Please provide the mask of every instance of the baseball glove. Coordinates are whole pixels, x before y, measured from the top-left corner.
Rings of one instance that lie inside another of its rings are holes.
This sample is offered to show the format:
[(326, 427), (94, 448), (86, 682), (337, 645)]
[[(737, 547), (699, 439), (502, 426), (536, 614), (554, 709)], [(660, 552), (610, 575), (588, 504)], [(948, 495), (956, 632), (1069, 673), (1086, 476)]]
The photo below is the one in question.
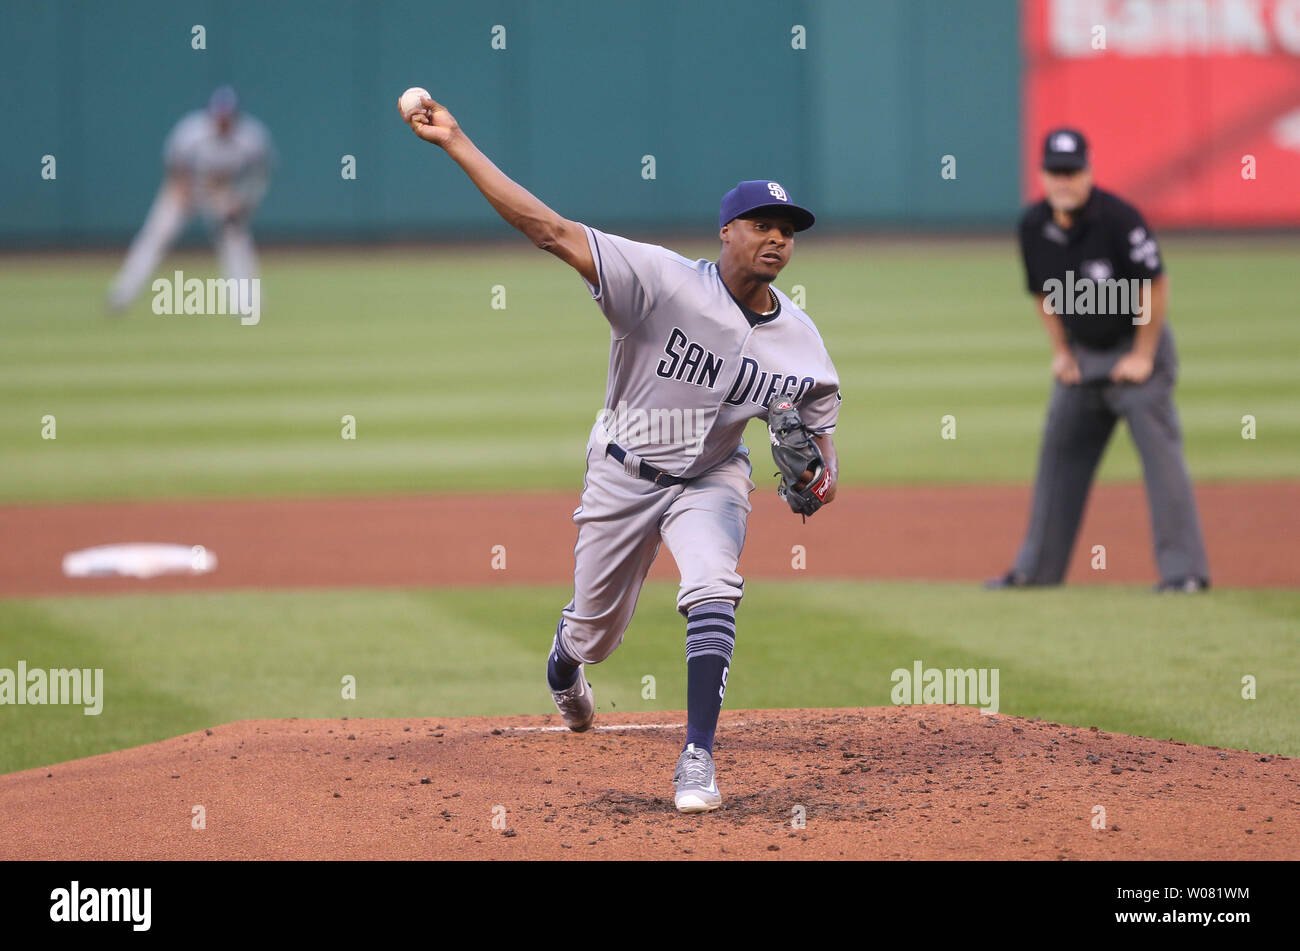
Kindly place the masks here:
[[(773, 457), (779, 471), (780, 481), (777, 492), (796, 514), (806, 517), (815, 513), (825, 502), (825, 496), (830, 486), (829, 474), (820, 449), (813, 439), (813, 434), (804, 423), (797, 409), (789, 397), (777, 396), (768, 405), (768, 424)], [(812, 472), (812, 477), (804, 484), (805, 472)]]

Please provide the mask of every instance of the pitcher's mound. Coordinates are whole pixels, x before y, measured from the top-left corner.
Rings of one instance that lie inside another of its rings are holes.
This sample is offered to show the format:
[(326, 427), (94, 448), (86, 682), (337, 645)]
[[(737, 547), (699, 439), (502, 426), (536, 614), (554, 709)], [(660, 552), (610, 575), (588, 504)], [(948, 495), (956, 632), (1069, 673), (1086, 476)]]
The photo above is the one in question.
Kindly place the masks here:
[(671, 773), (683, 738), (682, 713), (599, 714), (597, 731), (571, 735), (554, 716), (431, 720), (243, 720), (148, 746), (0, 777), (0, 858), (79, 859), (325, 858), (330, 859), (627, 858), (1300, 859), (1300, 772), (1289, 758), (1185, 745), (945, 706), (866, 709), (724, 712), (715, 751), (724, 806), (712, 815), (682, 816), (672, 806)]

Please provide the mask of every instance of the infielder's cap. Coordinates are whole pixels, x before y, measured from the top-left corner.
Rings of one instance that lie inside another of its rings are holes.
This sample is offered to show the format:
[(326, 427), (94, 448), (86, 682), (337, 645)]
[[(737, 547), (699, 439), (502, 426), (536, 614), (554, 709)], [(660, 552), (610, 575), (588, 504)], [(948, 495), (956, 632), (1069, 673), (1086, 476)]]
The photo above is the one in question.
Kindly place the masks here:
[(1076, 130), (1068, 128), (1060, 128), (1049, 132), (1045, 138), (1042, 168), (1049, 171), (1071, 171), (1088, 167), (1088, 148), (1086, 138)]
[(213, 92), (209, 100), (208, 111), (214, 116), (226, 116), (233, 115), (238, 109), (238, 97), (232, 86), (222, 85)]
[(815, 223), (815, 217), (810, 211), (791, 202), (787, 192), (779, 183), (766, 180), (742, 181), (722, 198), (719, 219), (719, 228), (738, 217), (749, 216), (761, 211), (775, 216), (783, 216), (792, 219), (795, 231), (807, 230)]

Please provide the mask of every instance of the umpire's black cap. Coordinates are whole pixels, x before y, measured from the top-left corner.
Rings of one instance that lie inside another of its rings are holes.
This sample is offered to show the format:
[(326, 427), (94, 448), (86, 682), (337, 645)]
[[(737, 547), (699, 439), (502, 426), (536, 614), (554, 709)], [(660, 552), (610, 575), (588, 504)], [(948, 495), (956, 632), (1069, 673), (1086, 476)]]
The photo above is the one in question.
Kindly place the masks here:
[(1057, 128), (1048, 133), (1044, 141), (1042, 169), (1049, 171), (1073, 171), (1085, 168), (1089, 165), (1087, 141), (1081, 132), (1068, 128)]

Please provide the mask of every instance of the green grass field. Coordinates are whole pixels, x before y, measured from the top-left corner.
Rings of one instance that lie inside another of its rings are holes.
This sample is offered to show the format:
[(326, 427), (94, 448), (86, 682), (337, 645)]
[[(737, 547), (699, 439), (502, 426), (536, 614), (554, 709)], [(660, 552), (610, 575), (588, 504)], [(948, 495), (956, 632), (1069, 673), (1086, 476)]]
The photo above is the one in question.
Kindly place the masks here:
[[(578, 489), (585, 435), (603, 399), (608, 329), (574, 273), (527, 247), (515, 250), (283, 253), (265, 258), (262, 324), (242, 328), (234, 318), (152, 316), (146, 297), (126, 319), (106, 319), (101, 299), (116, 261), (101, 257), (0, 259), (5, 331), (0, 364), (0, 502), (363, 494), (460, 489)], [(62, 761), (245, 717), (437, 716), (547, 712), (541, 664), (566, 589), (516, 588), (489, 590), (276, 592), (0, 600), (0, 666), (104, 667), (107, 700), (99, 718), (67, 707), (0, 707), (0, 772)], [(1144, 587), (1048, 591), (1005, 597), (958, 585), (760, 583), (747, 594), (729, 708), (887, 705), (894, 667), (998, 667), (1003, 712), (1181, 740), (1300, 756), (1300, 591), (1216, 591), (1203, 598), (1153, 597)], [(801, 285), (840, 372), (845, 396), (837, 440), (847, 484), (1029, 481), (1048, 388), (1046, 343), (1028, 304), (1011, 242), (823, 244), (808, 239), (778, 285)], [(1178, 396), (1193, 474), (1199, 480), (1289, 479), (1300, 475), (1299, 323), (1294, 320), (1300, 241), (1166, 241), (1183, 374)], [(671, 585), (649, 585), (624, 647), (591, 674), (604, 710), (682, 709), (685, 700), (681, 618), (672, 610)], [(1117, 437), (1104, 463), (1102, 479), (1134, 479), (1139, 471), (1127, 436)], [(186, 253), (167, 263), (197, 277), (211, 274), (211, 257)], [(958, 417), (958, 440), (939, 439), (944, 414)], [(358, 440), (340, 439), (342, 415), (356, 416)], [(1258, 700), (1241, 699), (1241, 677), (1258, 678)], [(1258, 439), (1241, 439), (1242, 415), (1257, 417)], [(41, 417), (55, 415), (58, 439), (41, 440)], [(357, 677), (357, 700), (340, 699), (343, 675)], [(655, 701), (640, 699), (644, 674), (658, 678)], [(507, 309), (490, 308), (493, 285), (506, 286)], [(714, 245), (677, 246), (689, 256), (713, 256)]]
[[(262, 322), (245, 328), (234, 318), (154, 316), (145, 297), (125, 320), (106, 319), (102, 298), (116, 260), (92, 258), (0, 261), (0, 294), (6, 302), (5, 345), (0, 350), (0, 501), (356, 493), (438, 490), (464, 486), (467, 471), (484, 488), (573, 488), (581, 474), (581, 447), (604, 398), (608, 328), (574, 272), (528, 246), (497, 252), (421, 251), (270, 255), (264, 265)], [(1029, 480), (1049, 386), (1046, 342), (1022, 290), (1019, 265), (1010, 242), (827, 245), (809, 239), (778, 283), (785, 291), (800, 283), (840, 373), (844, 398), (837, 440), (846, 484)], [(1294, 319), (1300, 242), (1170, 242), (1165, 247), (1173, 287), (1171, 313), (1184, 367), (1179, 397), (1191, 468), (1198, 479), (1292, 478), (1300, 472), (1299, 323)], [(1115, 439), (1101, 478), (1136, 478), (1139, 470), (1127, 435)], [(211, 275), (211, 257), (187, 254), (168, 263), (192, 276)], [(957, 440), (939, 438), (944, 414), (957, 417)], [(358, 439), (340, 439), (342, 415), (356, 417)], [(1258, 419), (1258, 439), (1241, 439), (1241, 416)], [(42, 440), (40, 419), (56, 417), (58, 440)], [(490, 308), (493, 286), (506, 287), (506, 310)], [(679, 249), (690, 256), (714, 256), (716, 247), (700, 244)]]
[[(1153, 597), (1144, 587), (995, 595), (963, 584), (763, 582), (746, 595), (727, 708), (888, 706), (892, 671), (920, 659), (927, 667), (998, 668), (1000, 709), (1003, 713), (1185, 741), (1300, 756), (1300, 638), (1293, 619), (1300, 614), (1300, 592), (1217, 592), (1206, 598)], [(100, 598), (80, 597), (0, 602), (7, 656), (24, 658), (30, 667), (75, 664), (104, 669), (104, 707), (97, 717), (69, 707), (0, 707), (0, 773), (140, 744), (239, 718), (499, 715), (554, 712), (542, 676), (554, 618), (570, 593), (557, 587), (518, 587), (505, 591), (292, 591)], [(588, 671), (607, 723), (621, 712), (684, 709), (685, 683), (681, 620), (673, 609), (673, 584), (648, 584), (624, 644), (608, 661)], [(1257, 678), (1257, 700), (1241, 699), (1241, 677)], [(343, 676), (356, 677), (356, 700), (342, 700)], [(655, 677), (655, 700), (642, 700), (642, 677)]]

